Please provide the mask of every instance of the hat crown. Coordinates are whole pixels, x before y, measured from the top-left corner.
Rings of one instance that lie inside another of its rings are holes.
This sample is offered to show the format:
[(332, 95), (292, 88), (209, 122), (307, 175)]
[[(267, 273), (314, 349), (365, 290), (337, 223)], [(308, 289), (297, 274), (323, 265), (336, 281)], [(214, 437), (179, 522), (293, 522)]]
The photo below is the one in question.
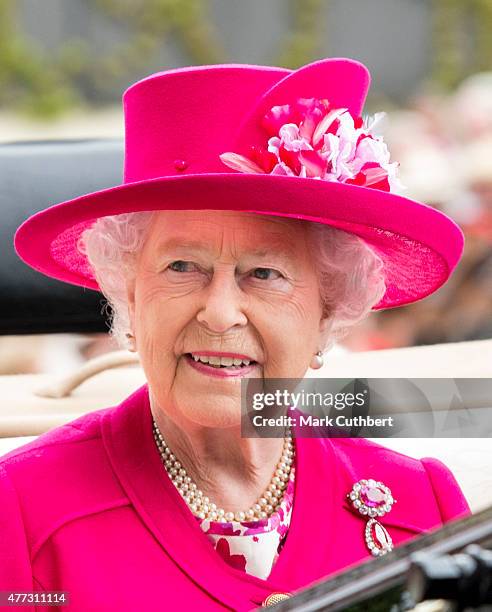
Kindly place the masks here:
[(351, 113), (358, 115), (364, 103), (369, 83), (369, 73), (363, 65), (356, 61), (336, 58), (314, 62), (294, 71), (281, 68), (243, 64), (229, 64), (182, 68), (154, 74), (134, 84), (124, 93), (123, 100), (125, 119), (125, 154), (124, 183), (174, 175), (234, 172), (223, 164), (219, 157), (223, 152), (233, 150), (239, 151), (265, 138), (261, 130), (261, 116), (274, 105), (290, 103), (300, 97), (327, 97), (333, 106), (348, 108)]
[(287, 70), (224, 65), (172, 71), (157, 74), (137, 83), (125, 92), (123, 99), (125, 116), (125, 162), (124, 181), (129, 182), (170, 175), (228, 171), (219, 158), (220, 153), (230, 148), (233, 136), (237, 130), (238, 119), (248, 112), (259, 96), (274, 83), (287, 74)]

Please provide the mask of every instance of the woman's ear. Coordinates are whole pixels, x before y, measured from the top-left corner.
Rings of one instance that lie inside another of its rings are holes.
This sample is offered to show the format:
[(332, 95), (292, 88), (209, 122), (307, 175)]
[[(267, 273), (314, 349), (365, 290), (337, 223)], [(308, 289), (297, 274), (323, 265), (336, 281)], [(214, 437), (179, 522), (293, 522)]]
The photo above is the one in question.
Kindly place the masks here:
[(319, 342), (320, 350), (322, 350), (327, 344), (331, 331), (334, 320), (333, 316), (329, 317), (325, 317), (320, 320), (319, 331)]
[(132, 279), (127, 279), (126, 283), (127, 301), (128, 315), (131, 329), (135, 331), (135, 278), (130, 278)]

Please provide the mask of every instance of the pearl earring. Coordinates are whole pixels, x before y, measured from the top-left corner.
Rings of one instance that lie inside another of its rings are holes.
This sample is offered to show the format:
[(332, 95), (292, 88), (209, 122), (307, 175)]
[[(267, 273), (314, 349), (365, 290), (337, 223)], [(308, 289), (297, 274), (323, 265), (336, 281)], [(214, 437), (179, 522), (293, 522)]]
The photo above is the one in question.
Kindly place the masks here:
[(136, 344), (135, 337), (132, 333), (128, 332), (125, 335), (125, 336), (127, 340), (127, 349), (131, 352), (136, 352)]
[(323, 355), (321, 351), (318, 351), (313, 357), (310, 364), (311, 369), (319, 369), (323, 366), (324, 362)]

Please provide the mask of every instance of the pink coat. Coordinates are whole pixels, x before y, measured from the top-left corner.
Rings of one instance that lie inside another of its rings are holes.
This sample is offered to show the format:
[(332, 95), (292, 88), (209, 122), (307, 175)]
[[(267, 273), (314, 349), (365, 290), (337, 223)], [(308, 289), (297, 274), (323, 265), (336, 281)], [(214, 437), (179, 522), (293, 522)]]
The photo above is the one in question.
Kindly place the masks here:
[[(388, 485), (397, 501), (390, 513), (381, 519), (396, 545), (452, 519), (469, 513), (469, 508), (451, 472), (436, 459), (415, 460), (362, 439), (297, 439), (295, 499), (290, 528), (284, 548), (267, 581), (232, 568), (216, 553), (165, 472), (153, 439), (147, 386), (143, 386), (120, 405), (92, 412), (53, 430), (0, 458), (0, 590), (22, 591), (43, 590), (69, 592), (70, 605), (59, 608), (77, 612), (123, 612), (171, 610), (252, 610), (273, 592), (291, 593), (370, 556), (363, 538), (365, 519), (350, 508), (346, 496), (356, 481), (371, 477)], [(312, 539), (313, 515), (321, 518), (316, 524), (316, 537)], [(26, 605), (23, 610), (47, 610)]]

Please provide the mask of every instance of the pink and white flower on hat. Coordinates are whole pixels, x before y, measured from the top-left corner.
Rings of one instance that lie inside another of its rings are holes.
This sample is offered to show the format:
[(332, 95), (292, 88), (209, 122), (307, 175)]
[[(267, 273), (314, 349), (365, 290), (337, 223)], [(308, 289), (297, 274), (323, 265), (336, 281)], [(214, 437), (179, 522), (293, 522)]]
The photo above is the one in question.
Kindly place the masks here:
[(390, 153), (381, 136), (374, 135), (374, 128), (386, 113), (378, 113), (372, 118), (353, 117), (346, 108), (331, 108), (327, 99), (300, 98), (293, 104), (274, 106), (263, 116), (262, 127), (269, 137), (265, 146), (251, 145), (247, 156), (231, 152), (220, 154), (221, 162), (239, 172), (293, 176), (346, 183), (393, 192), (404, 188), (397, 177), (399, 163), (390, 161)]

